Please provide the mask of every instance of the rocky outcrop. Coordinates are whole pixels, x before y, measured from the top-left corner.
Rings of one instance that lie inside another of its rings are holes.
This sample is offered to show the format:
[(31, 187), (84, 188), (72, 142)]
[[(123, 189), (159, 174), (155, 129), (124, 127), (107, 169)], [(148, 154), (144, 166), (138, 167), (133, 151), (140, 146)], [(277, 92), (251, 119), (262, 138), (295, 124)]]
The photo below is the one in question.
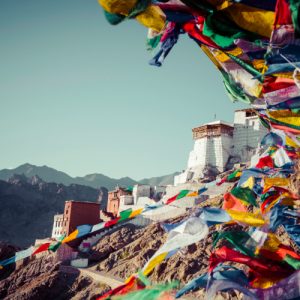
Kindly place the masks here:
[(66, 186), (61, 184), (45, 182), (37, 176), (29, 178), (23, 175), (15, 175), (7, 181), (0, 181), (0, 240), (20, 246), (25, 247), (33, 243), (36, 238), (44, 238), (50, 236), (53, 223), (53, 216), (57, 213), (62, 213), (64, 208), (64, 202), (67, 200), (90, 201), (99, 202), (100, 207), (106, 207), (107, 203), (107, 189), (96, 189), (85, 186), (73, 184)]
[(77, 270), (66, 271), (59, 263), (55, 263), (54, 256), (49, 256), (37, 259), (36, 259), (17, 269), (7, 278), (1, 281), (0, 282), (0, 299), (11, 300), (33, 300), (42, 299), (44, 300), (61, 299), (94, 300), (99, 295), (109, 288), (108, 286), (96, 284), (88, 277), (82, 276)]
[[(167, 235), (159, 224), (154, 224), (142, 229), (124, 227), (112, 234), (102, 239), (94, 248), (94, 259), (99, 259), (100, 261), (97, 266), (97, 270), (108, 273), (109, 274), (124, 279), (140, 270), (154, 253), (159, 249), (166, 239)], [(208, 259), (211, 252), (212, 239), (210, 235), (206, 240), (190, 246), (179, 252), (155, 268), (149, 279), (154, 282), (159, 282), (173, 280), (179, 280), (182, 282), (186, 282), (197, 275), (207, 271)], [(176, 221), (181, 220), (178, 217)]]

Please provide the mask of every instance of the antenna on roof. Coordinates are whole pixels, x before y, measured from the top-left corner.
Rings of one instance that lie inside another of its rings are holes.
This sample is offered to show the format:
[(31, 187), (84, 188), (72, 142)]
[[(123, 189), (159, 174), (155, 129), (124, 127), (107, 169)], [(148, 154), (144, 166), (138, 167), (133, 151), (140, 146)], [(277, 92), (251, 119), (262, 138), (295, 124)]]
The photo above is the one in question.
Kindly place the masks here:
[(216, 112), (214, 115), (214, 120), (216, 120)]

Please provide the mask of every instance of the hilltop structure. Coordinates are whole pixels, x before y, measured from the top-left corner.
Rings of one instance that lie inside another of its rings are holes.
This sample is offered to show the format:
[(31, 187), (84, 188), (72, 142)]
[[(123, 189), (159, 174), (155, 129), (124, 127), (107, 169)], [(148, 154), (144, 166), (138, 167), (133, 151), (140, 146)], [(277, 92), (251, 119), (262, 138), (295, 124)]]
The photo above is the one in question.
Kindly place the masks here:
[(260, 122), (259, 118), (255, 112), (251, 109), (235, 110), (234, 123), (230, 124), (224, 121), (219, 120), (214, 122), (204, 124), (198, 127), (192, 129), (194, 143), (194, 147), (189, 156), (187, 169), (180, 174), (174, 177), (174, 186), (188, 182), (197, 181), (202, 178), (215, 176), (219, 173), (223, 172), (230, 168), (236, 163), (244, 163), (250, 161), (252, 155), (256, 153), (261, 139), (267, 132)]
[(128, 189), (117, 186), (114, 190), (108, 192), (107, 213), (108, 212), (112, 214), (112, 215), (116, 217), (118, 215), (120, 204), (120, 200), (123, 196), (127, 198), (127, 197), (131, 198), (132, 192), (133, 191), (128, 190)]
[(112, 214), (113, 216), (117, 217), (121, 211), (131, 208), (134, 209), (142, 207), (153, 204), (158, 201), (162, 198), (165, 192), (166, 188), (165, 186), (153, 186), (145, 184), (137, 184), (132, 187), (125, 189), (126, 188), (117, 187), (112, 191), (109, 192), (108, 195), (107, 212)]
[(65, 202), (64, 213), (60, 214), (54, 216), (54, 220), (52, 232), (52, 238), (58, 238), (62, 235), (68, 235), (75, 230), (77, 226), (87, 224), (94, 225), (101, 222), (100, 215), (100, 208), (98, 203), (94, 202), (79, 201), (75, 201), (71, 200)]

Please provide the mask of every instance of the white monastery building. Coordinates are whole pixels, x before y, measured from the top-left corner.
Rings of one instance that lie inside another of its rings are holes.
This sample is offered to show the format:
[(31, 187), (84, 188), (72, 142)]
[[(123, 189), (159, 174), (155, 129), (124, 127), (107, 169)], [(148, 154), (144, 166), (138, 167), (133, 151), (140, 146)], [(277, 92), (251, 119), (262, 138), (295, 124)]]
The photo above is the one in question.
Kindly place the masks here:
[(196, 181), (207, 176), (216, 175), (232, 167), (234, 163), (242, 163), (250, 161), (252, 155), (256, 154), (261, 138), (268, 132), (260, 122), (259, 118), (252, 109), (235, 110), (234, 123), (230, 124), (221, 120), (205, 124), (196, 128), (192, 129), (194, 142), (194, 147), (189, 156), (187, 169), (179, 175), (175, 176), (174, 181), (174, 186), (188, 182)]

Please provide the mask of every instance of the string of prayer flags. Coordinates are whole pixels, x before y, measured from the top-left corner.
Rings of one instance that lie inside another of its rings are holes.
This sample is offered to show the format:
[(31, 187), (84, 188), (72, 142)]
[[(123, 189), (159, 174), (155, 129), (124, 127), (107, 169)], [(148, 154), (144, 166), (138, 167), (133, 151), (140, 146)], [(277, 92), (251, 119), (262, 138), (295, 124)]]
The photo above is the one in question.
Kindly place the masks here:
[(167, 240), (163, 246), (156, 252), (146, 264), (143, 269), (143, 274), (146, 275), (150, 274), (155, 267), (164, 260), (170, 257), (174, 254), (180, 249), (201, 240), (207, 236), (209, 231), (208, 227), (200, 218), (196, 217), (190, 217), (189, 219), (175, 227), (169, 232)]

